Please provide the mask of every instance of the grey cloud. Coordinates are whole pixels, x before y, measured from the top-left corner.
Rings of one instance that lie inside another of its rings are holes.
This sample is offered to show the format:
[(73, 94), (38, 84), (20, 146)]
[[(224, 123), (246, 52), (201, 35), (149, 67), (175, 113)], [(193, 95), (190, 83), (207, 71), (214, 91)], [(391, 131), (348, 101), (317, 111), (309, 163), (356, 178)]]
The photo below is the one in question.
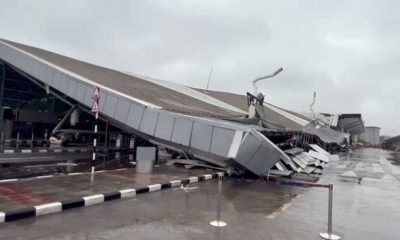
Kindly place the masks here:
[(253, 78), (269, 73), (281, 66), (286, 70), (275, 78), (260, 83), (260, 88), (267, 95), (266, 99), (276, 105), (299, 111), (307, 111), (314, 91), (318, 92), (316, 110), (323, 112), (362, 112), (367, 125), (380, 125), (384, 134), (400, 134), (399, 112), (396, 108), (400, 102), (398, 97), (400, 69), (397, 65), (400, 61), (400, 16), (397, 11), (400, 7), (400, 2), (394, 0), (390, 1), (322, 1), (318, 0), (300, 1), (238, 1), (234, 0), (214, 1), (127, 1), (55, 1), (47, 0), (27, 1), (3, 0), (0, 12), (0, 37), (40, 47), (96, 64), (181, 83), (195, 87), (205, 87), (210, 68), (214, 67), (211, 89), (230, 91), (244, 94), (252, 89), (250, 82)]

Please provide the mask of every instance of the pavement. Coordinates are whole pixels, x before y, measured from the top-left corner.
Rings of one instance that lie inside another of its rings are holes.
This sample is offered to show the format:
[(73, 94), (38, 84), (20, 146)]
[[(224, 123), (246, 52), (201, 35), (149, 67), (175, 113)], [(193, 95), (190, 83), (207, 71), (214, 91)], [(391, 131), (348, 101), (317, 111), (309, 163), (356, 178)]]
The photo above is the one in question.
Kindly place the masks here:
[[(228, 224), (225, 228), (214, 228), (208, 223), (216, 218), (217, 201), (219, 197), (217, 180), (191, 184), (188, 189), (170, 189), (141, 195), (129, 200), (118, 200), (90, 207), (71, 210), (62, 213), (27, 219), (0, 225), (0, 239), (177, 239), (320, 239), (318, 233), (327, 231), (327, 203), (328, 193), (326, 188), (307, 188), (295, 186), (271, 184), (264, 182), (252, 182), (242, 179), (225, 179), (222, 186), (222, 206), (221, 219)], [(400, 219), (400, 196), (398, 192), (400, 185), (398, 162), (385, 151), (373, 149), (356, 150), (339, 161), (330, 163), (324, 171), (319, 183), (334, 183), (333, 232), (345, 239), (363, 239), (367, 240), (384, 239), (397, 239)], [(100, 185), (108, 183), (105, 178)], [(347, 174), (350, 170), (355, 174)]]
[(202, 175), (215, 172), (202, 169), (188, 170), (164, 165), (154, 168), (153, 174), (137, 174), (134, 169), (121, 169), (96, 172), (92, 182), (92, 175), (88, 172), (72, 173), (61, 175), (44, 175), (26, 179), (14, 179), (0, 182), (0, 212), (5, 211), (29, 207), (59, 201), (66, 201), (96, 194), (106, 193), (129, 188), (138, 188), (154, 184), (169, 182), (175, 180), (181, 180), (191, 176)]
[[(4, 180), (26, 178), (45, 175), (52, 175), (73, 173), (80, 172), (89, 172), (91, 168), (91, 161), (92, 153), (77, 153), (67, 152), (65, 153), (33, 153), (27, 154), (23, 153), (9, 154), (0, 154), (0, 163), (2, 167), (0, 167), (0, 182)], [(108, 170), (133, 167), (132, 163), (128, 154), (108, 153), (109, 154), (98, 153), (98, 157), (95, 163), (96, 170)]]
[(23, 153), (11, 154), (0, 154), (0, 164), (12, 164), (25, 163), (30, 162), (28, 163), (43, 162), (57, 162), (73, 160), (84, 159), (89, 159), (92, 154), (91, 152), (86, 152), (88, 153), (61, 153), (63, 154), (57, 153), (35, 153), (27, 154)]

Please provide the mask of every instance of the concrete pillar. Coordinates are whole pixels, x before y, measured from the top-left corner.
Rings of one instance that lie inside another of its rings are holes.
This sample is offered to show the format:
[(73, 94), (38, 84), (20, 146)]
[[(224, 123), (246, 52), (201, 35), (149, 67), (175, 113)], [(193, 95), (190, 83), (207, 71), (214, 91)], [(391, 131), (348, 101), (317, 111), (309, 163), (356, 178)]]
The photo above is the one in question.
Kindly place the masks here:
[(10, 139), (12, 138), (13, 122), (12, 120), (4, 120), (3, 123), (4, 123), (2, 131), (3, 130), (4, 132), (4, 139)]

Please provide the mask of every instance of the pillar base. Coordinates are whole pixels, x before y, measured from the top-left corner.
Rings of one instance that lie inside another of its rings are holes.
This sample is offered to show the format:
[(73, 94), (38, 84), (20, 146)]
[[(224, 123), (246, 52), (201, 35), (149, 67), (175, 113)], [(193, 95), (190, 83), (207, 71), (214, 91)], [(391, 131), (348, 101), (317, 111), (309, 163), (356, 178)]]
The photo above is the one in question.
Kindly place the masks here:
[(224, 227), (228, 224), (222, 221), (214, 220), (215, 221), (211, 221), (210, 224), (211, 225), (215, 227)]
[(333, 234), (323, 233), (321, 233), (319, 234), (321, 238), (331, 240), (339, 240), (340, 238), (340, 236)]

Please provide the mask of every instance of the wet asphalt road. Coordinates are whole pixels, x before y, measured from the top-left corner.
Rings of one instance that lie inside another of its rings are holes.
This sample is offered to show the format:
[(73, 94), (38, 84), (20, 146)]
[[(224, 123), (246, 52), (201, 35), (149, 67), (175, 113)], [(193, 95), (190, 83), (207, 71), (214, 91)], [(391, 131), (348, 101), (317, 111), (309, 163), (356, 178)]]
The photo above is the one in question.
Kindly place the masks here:
[[(209, 221), (216, 219), (217, 191), (217, 180), (192, 185), (188, 194), (183, 189), (171, 189), (142, 195), (130, 200), (114, 201), (87, 208), (72, 210), (57, 214), (0, 225), (0, 239), (164, 239), (285, 239), (320, 239), (317, 233), (326, 231), (327, 213), (327, 190), (319, 188), (307, 188), (279, 185), (269, 185), (265, 183), (251, 183), (227, 178), (223, 183), (223, 203), (222, 218), (228, 225), (222, 229), (210, 226)], [(350, 155), (339, 162), (330, 163), (319, 183), (334, 183), (334, 233), (338, 234), (344, 239), (397, 239), (400, 219), (400, 177), (399, 166), (393, 165), (385, 152), (374, 150), (364, 150)], [(346, 177), (347, 171), (352, 171), (363, 179), (360, 184), (356, 178)]]

